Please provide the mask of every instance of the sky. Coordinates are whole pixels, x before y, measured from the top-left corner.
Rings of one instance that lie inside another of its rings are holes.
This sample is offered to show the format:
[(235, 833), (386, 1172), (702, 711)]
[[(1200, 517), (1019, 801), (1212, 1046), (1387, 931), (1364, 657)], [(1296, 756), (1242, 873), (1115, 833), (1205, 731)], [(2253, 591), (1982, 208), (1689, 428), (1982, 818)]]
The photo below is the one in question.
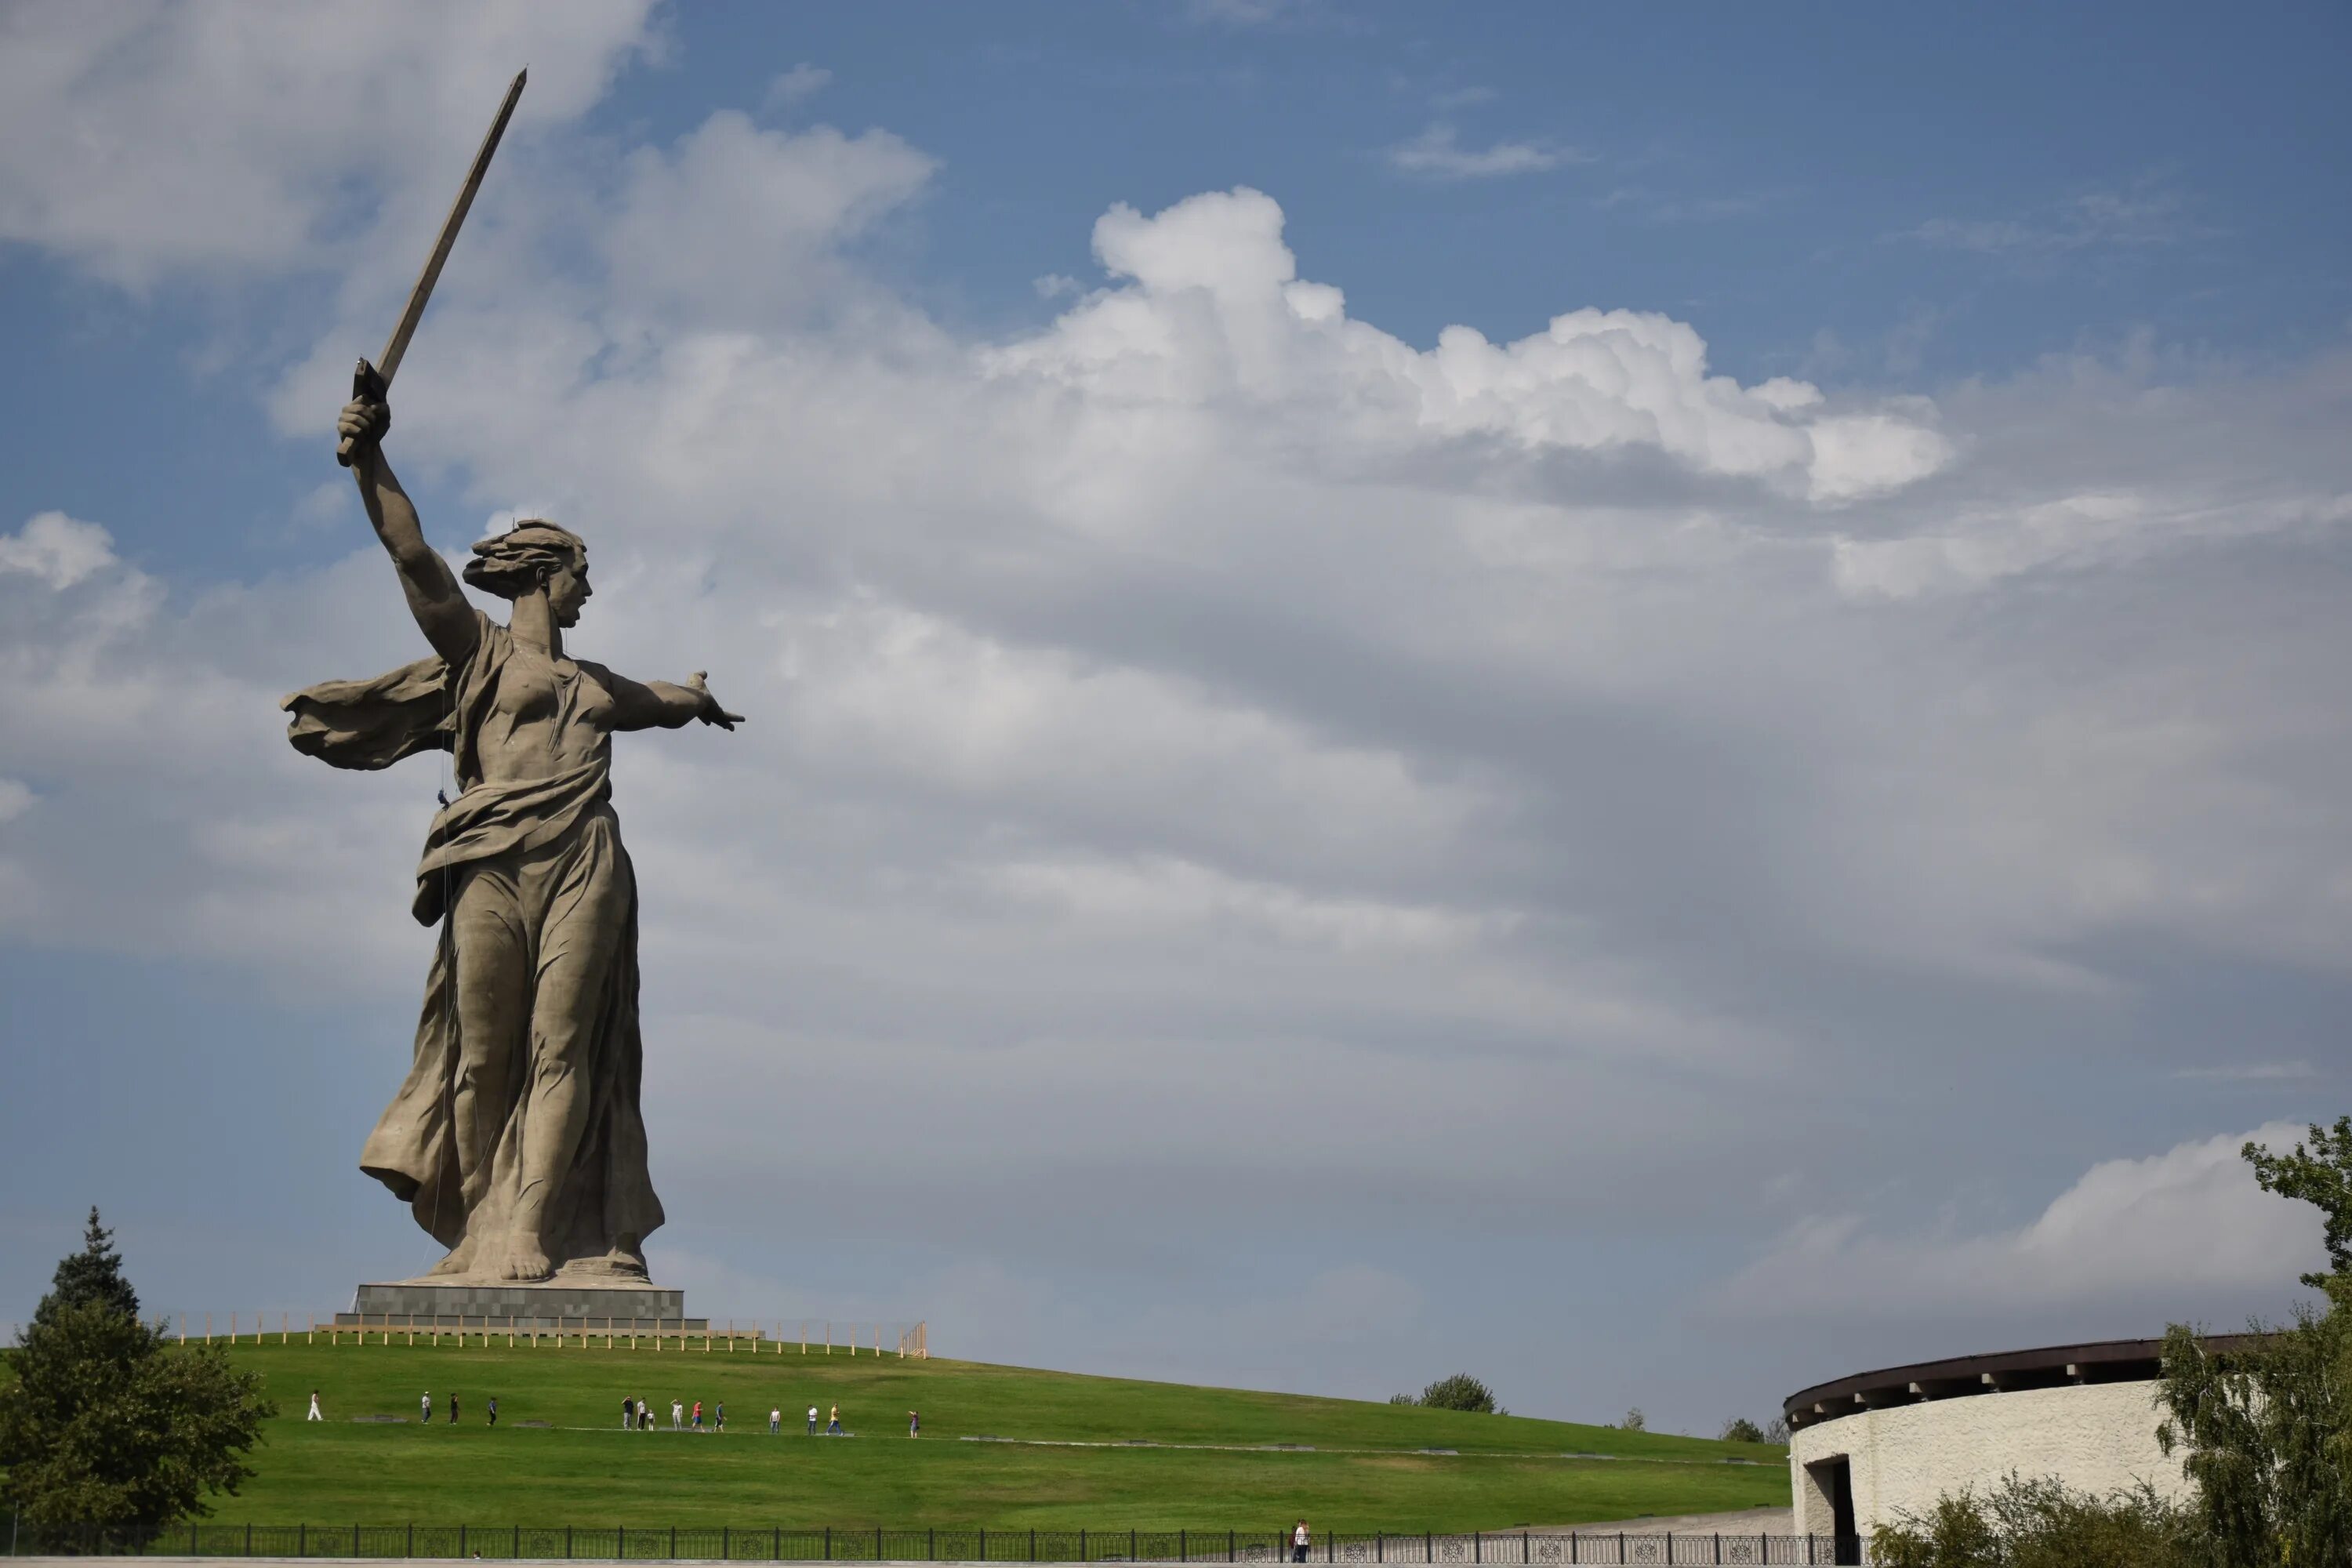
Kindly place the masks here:
[(156, 1311), (327, 1312), (436, 1251), (355, 1160), (405, 1068), (432, 937), (406, 914), (436, 767), (336, 773), (285, 745), (279, 696), (425, 651), (330, 447), (352, 361), (379, 348), (509, 76), (531, 82), (394, 387), (388, 447), (443, 551), (541, 514), (588, 538), (598, 593), (570, 647), (642, 679), (700, 670), (747, 725), (623, 737), (614, 795), (640, 881), (656, 1276), (716, 1317), (926, 1320), (943, 1355), (1376, 1398), (1468, 1370), (1519, 1413), (1708, 1433), (1812, 1383), (1900, 1361), (2285, 1315), (2322, 1254), (2316, 1212), (2259, 1193), (2236, 1152), (2352, 1110), (2352, 740), (2340, 688), (2352, 644), (2352, 126), (2340, 6), (2172, 7), (1428, 7), (1309, 0), (926, 6), (33, 4), (0, 20), (0, 1320), (26, 1315), (95, 1202)]

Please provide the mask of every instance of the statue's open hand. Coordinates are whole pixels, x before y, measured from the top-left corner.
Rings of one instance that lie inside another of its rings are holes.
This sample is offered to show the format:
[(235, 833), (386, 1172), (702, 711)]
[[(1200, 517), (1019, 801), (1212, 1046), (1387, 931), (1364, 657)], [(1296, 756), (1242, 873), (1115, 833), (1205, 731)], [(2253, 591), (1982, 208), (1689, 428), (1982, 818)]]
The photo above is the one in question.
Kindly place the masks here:
[(745, 721), (744, 716), (725, 710), (706, 685), (707, 672), (696, 671), (691, 678), (688, 687), (700, 699), (701, 706), (695, 716), (703, 722), (731, 731), (736, 724)]
[(380, 399), (356, 399), (344, 406), (338, 419), (338, 441), (352, 451), (375, 447), (388, 431), (391, 421), (388, 405)]

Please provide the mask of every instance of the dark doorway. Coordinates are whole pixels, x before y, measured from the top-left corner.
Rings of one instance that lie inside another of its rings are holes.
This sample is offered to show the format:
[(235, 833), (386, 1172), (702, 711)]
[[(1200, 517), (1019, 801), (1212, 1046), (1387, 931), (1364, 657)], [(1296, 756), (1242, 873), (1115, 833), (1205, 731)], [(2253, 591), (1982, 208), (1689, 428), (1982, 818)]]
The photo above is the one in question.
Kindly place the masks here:
[(1862, 1563), (1861, 1543), (1854, 1513), (1849, 1458), (1841, 1456), (1805, 1467), (1818, 1489), (1830, 1503), (1833, 1541), (1832, 1562), (1838, 1564), (1858, 1564)]

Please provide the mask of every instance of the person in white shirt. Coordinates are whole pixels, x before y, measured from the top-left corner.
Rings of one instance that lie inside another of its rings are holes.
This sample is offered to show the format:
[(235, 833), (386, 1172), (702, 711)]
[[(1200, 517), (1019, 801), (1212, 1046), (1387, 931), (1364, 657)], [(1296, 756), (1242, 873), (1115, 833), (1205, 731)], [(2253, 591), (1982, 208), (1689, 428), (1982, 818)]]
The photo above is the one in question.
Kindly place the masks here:
[(1302, 1518), (1297, 1522), (1293, 1534), (1293, 1561), (1297, 1563), (1306, 1563), (1308, 1560), (1310, 1536), (1307, 1522)]
[(431, 1396), (428, 1390), (423, 1394), (420, 1400), (421, 1420), (424, 1424), (431, 1425), (433, 1417), (433, 1407)]
[(807, 1415), (807, 1431), (809, 1435), (815, 1435), (817, 1431), (817, 1425), (819, 1413), (817, 1406), (813, 1405), (808, 1408)]
[(672, 1416), (673, 1430), (684, 1429), (684, 1406), (682, 1401), (673, 1399)]
[(318, 1391), (314, 1389), (310, 1392), (308, 1414), (305, 1421), (322, 1421), (323, 1417), (320, 1407)]
[(771, 1435), (779, 1435), (781, 1426), (781, 1407), (772, 1407), (770, 1419), (770, 1429)]

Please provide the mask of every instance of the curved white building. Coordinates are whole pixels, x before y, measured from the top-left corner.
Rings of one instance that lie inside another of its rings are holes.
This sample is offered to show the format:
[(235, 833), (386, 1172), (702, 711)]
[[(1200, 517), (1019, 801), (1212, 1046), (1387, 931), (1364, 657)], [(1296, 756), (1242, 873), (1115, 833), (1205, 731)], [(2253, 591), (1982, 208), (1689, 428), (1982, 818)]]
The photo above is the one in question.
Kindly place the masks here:
[[(2053, 1477), (2074, 1489), (2103, 1495), (2147, 1482), (2163, 1495), (2178, 1498), (2188, 1488), (2179, 1458), (2164, 1457), (2155, 1435), (2162, 1415), (2155, 1402), (2161, 1341), (2102, 1342), (1957, 1358), (1856, 1374), (1801, 1391), (1783, 1405), (1791, 1429), (1790, 1460), (1796, 1531), (1851, 1540), (1907, 1513), (1925, 1515), (1941, 1495), (1972, 1488), (1981, 1495), (2013, 1472), (2028, 1479)], [(2252, 1342), (2252, 1336), (2215, 1336), (2206, 1342), (2221, 1351)]]

